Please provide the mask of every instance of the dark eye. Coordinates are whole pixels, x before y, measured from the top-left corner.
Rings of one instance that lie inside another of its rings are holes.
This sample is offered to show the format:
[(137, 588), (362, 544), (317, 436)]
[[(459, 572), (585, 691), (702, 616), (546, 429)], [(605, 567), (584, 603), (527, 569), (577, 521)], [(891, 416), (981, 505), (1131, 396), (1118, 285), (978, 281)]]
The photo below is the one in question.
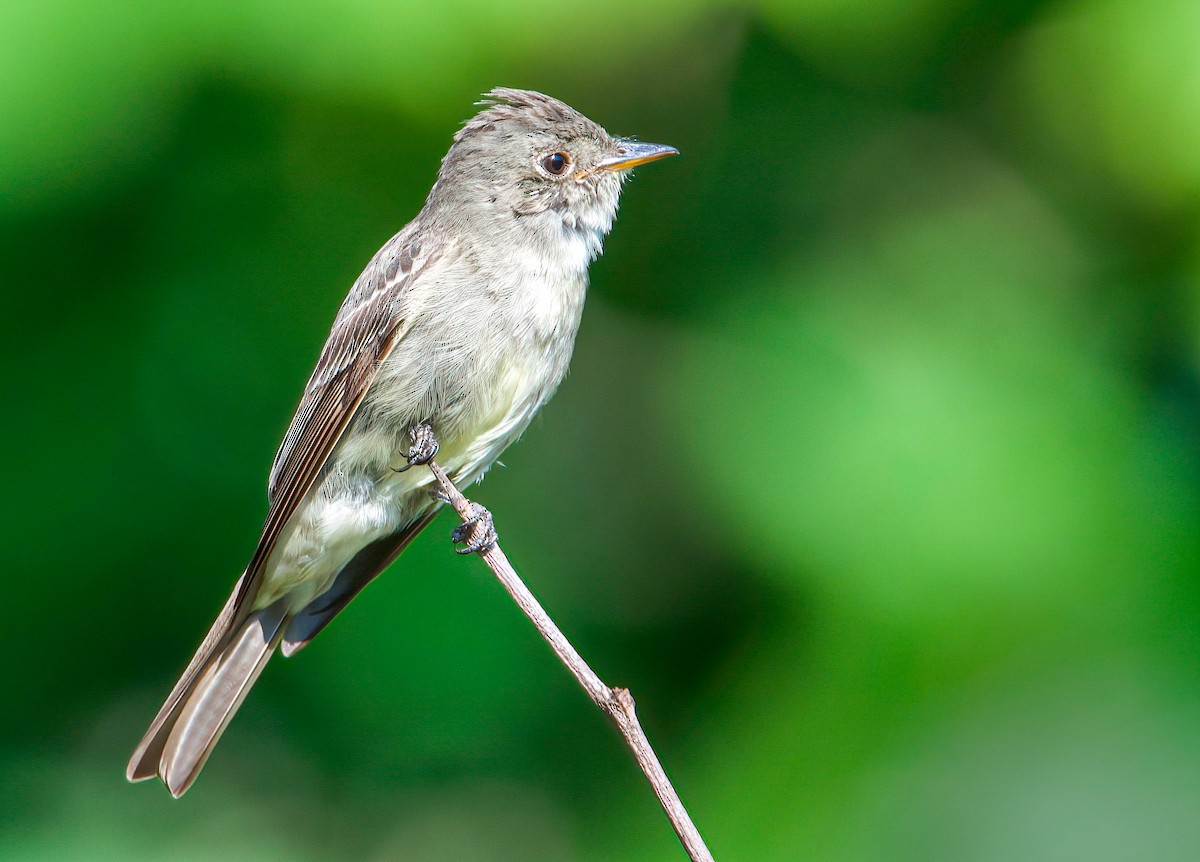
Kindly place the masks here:
[(553, 175), (559, 175), (563, 174), (570, 163), (570, 158), (564, 153), (559, 152), (547, 156), (543, 159), (542, 164), (546, 171)]

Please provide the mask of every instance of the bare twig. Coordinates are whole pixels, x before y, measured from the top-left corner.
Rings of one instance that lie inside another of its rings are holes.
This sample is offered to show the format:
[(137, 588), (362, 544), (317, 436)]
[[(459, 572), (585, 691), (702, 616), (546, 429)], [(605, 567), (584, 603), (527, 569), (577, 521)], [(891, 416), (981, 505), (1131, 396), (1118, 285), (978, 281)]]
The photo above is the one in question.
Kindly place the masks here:
[[(692, 862), (713, 862), (713, 858), (657, 758), (636, 716), (633, 697), (627, 689), (610, 687), (599, 678), (570, 643), (516, 573), (497, 542), (479, 552), (481, 557), (596, 705), (613, 719), (658, 798), (662, 807)], [(471, 505), (435, 461), (427, 462), (447, 499), (465, 523), (472, 521), (476, 514)]]

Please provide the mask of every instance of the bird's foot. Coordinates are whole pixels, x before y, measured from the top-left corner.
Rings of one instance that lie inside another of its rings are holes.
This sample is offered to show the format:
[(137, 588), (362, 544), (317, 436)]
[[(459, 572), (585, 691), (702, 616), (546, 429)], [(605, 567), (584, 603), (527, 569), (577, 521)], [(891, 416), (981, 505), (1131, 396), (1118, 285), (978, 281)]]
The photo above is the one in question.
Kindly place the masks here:
[(465, 543), (465, 547), (456, 549), (457, 553), (463, 555), (486, 552), (496, 545), (498, 538), (491, 513), (479, 503), (470, 502), (472, 516), (454, 529), (451, 535), (452, 542), (456, 544)]
[(403, 472), (415, 465), (424, 465), (432, 461), (439, 451), (439, 446), (431, 426), (427, 423), (422, 423), (412, 427), (409, 433), (413, 444), (405, 455), (407, 463), (404, 467), (394, 468), (396, 472)]

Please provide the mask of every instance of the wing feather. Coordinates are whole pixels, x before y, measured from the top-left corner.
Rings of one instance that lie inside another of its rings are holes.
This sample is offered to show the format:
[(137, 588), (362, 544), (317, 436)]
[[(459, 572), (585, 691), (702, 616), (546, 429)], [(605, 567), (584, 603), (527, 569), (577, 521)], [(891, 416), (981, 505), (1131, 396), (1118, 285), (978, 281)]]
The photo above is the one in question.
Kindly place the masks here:
[(384, 360), (411, 323), (403, 313), (403, 297), (412, 283), (433, 260), (433, 255), (421, 255), (413, 224), (392, 238), (370, 262), (343, 303), (273, 465), (268, 488), (269, 508), (264, 528), (243, 580), (239, 605), (258, 588), (264, 568), (284, 528), (318, 478), (361, 403)]

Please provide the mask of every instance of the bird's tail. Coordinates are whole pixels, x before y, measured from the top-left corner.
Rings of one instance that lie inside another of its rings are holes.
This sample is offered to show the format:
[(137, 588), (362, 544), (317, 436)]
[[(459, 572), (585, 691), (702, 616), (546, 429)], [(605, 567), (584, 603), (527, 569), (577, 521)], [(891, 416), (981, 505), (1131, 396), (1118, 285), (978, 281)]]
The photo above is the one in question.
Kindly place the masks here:
[(237, 605), (241, 586), (240, 581), (222, 612), (135, 751), (127, 767), (127, 778), (133, 782), (159, 776), (173, 796), (180, 797), (195, 779), (222, 733), (279, 643), (287, 616), (282, 600), (238, 620)]

